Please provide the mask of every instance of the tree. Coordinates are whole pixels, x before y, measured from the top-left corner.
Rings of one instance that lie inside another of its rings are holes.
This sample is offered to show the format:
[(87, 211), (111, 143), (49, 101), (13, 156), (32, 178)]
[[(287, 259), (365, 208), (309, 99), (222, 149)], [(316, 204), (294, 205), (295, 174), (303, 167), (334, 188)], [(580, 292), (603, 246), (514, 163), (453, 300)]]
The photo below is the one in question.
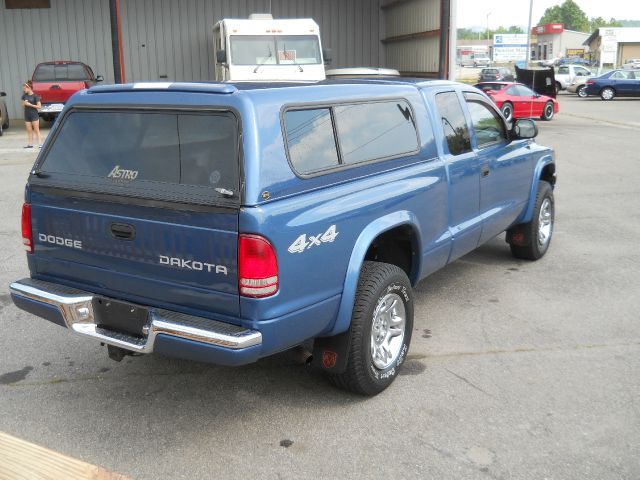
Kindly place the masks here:
[(621, 27), (624, 25), (620, 22), (612, 18), (608, 21), (604, 20), (601, 16), (596, 18), (591, 18), (589, 24), (590, 22), (590, 31), (594, 31), (599, 28), (604, 27)]
[(494, 30), (477, 30), (475, 31), (471, 29), (465, 28), (459, 28), (457, 31), (457, 39), (460, 40), (483, 39), (492, 39), (494, 34), (520, 34), (525, 33), (521, 27), (513, 25), (507, 28), (501, 26)]
[(583, 10), (572, 0), (565, 0), (561, 5), (547, 8), (544, 13), (538, 24), (540, 25), (552, 23), (560, 23), (564, 24), (565, 29), (586, 32), (590, 30), (589, 20)]

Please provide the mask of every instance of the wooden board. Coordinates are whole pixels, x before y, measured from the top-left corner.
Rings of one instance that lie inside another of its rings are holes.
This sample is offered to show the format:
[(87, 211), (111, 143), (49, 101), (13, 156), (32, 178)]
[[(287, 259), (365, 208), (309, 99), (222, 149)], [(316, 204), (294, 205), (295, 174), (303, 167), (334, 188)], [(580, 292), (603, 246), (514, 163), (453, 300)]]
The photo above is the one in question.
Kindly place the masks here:
[(46, 448), (19, 439), (4, 433), (0, 432), (0, 480), (58, 480), (62, 479), (69, 480), (130, 480), (129, 477), (108, 471), (101, 467), (95, 466), (67, 456)]

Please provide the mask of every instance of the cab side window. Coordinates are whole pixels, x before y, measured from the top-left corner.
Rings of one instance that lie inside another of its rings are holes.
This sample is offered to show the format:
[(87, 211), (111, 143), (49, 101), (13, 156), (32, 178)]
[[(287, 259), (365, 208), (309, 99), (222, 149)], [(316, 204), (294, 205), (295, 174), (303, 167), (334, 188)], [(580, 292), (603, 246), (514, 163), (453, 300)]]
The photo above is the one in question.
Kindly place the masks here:
[(472, 120), (472, 125), (476, 135), (477, 147), (480, 148), (501, 143), (506, 141), (507, 137), (504, 124), (497, 113), (491, 107), (487, 105), (479, 95), (469, 93), (465, 93), (465, 98)]
[(469, 132), (464, 114), (457, 95), (455, 92), (446, 92), (444, 93), (438, 93), (435, 97), (437, 107), (440, 114), (444, 134), (446, 138), (449, 151), (453, 156), (472, 151)]

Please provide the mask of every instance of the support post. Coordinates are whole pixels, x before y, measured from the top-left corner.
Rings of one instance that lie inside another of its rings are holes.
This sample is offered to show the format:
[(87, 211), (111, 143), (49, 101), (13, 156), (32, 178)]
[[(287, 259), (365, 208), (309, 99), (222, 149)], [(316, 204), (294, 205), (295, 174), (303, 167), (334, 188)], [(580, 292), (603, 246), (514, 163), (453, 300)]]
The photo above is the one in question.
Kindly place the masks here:
[(439, 55), (439, 59), (438, 74), (439, 78), (447, 78), (448, 53), (450, 22), (450, 0), (441, 0), (440, 36)]
[(120, 15), (120, 0), (109, 0), (111, 32), (112, 53), (113, 61), (114, 77), (115, 83), (124, 83), (125, 79), (124, 62), (123, 58), (122, 37)]

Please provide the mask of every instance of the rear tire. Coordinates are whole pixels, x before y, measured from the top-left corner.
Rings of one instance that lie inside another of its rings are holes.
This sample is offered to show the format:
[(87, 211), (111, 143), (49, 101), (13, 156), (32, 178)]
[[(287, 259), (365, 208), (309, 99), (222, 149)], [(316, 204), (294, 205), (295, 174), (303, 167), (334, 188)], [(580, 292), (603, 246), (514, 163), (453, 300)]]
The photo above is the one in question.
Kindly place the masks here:
[(329, 379), (340, 388), (368, 396), (376, 395), (386, 389), (396, 377), (402, 364), (406, 358), (413, 328), (413, 295), (410, 283), (404, 271), (397, 266), (379, 262), (365, 261), (360, 274), (352, 316), (350, 330), (350, 342), (346, 368), (343, 373), (329, 375)]
[(507, 240), (510, 244), (512, 255), (517, 258), (532, 260), (537, 260), (545, 254), (549, 247), (553, 231), (555, 212), (555, 208), (553, 190), (551, 186), (548, 182), (541, 180), (538, 187), (532, 220), (525, 224), (516, 225), (507, 231)]
[(545, 105), (543, 109), (543, 113), (541, 117), (542, 120), (548, 121), (552, 120), (553, 117), (555, 112), (554, 111), (554, 106), (553, 102), (549, 101)]
[(613, 99), (614, 97), (615, 99), (615, 92), (612, 88), (608, 87), (605, 87), (605, 88), (601, 90), (600, 95), (602, 100), (608, 101)]
[(513, 117), (513, 105), (509, 102), (504, 102), (501, 108), (501, 111), (503, 115), (507, 121), (508, 122), (512, 121)]
[(556, 85), (556, 93), (559, 93), (562, 89), (561, 83), (560, 82), (556, 82), (555, 87)]

